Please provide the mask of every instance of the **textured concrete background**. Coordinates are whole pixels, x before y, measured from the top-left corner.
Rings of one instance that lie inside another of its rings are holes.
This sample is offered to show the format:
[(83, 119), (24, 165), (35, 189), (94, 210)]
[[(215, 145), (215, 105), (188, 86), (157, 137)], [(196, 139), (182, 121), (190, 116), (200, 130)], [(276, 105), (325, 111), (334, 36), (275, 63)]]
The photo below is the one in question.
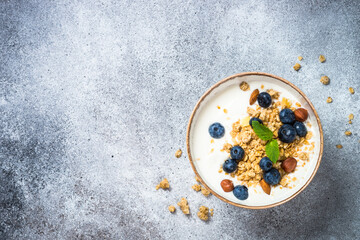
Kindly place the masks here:
[[(111, 0), (49, 1), (4, 1), (0, 3), (1, 20), (0, 143), (0, 239), (351, 239), (360, 238), (360, 208), (359, 197), (360, 110), (359, 106), (360, 82), (359, 60), (360, 56), (360, 1), (355, 1), (191, 1), (115, 1)], [(325, 140), (324, 157), (318, 173), (307, 189), (292, 201), (276, 208), (258, 211), (241, 209), (226, 204), (213, 196), (206, 198), (190, 189), (195, 178), (185, 153), (181, 159), (174, 159), (174, 153), (177, 148), (185, 149), (185, 137), (188, 118), (196, 102), (206, 89), (224, 77), (243, 71), (263, 71), (284, 77), (302, 89), (313, 102), (322, 120)], [(167, 206), (175, 203), (182, 197), (188, 197), (192, 215), (186, 218), (179, 210), (173, 215), (168, 212)], [(205, 223), (197, 218), (196, 213), (201, 203), (216, 210), (209, 222)], [(171, 191), (155, 190), (155, 185), (165, 176), (171, 183)], [(301, 70), (297, 73), (291, 68), (299, 55), (304, 57)], [(331, 78), (331, 85), (323, 86), (318, 80), (323, 73)], [(352, 125), (347, 124), (347, 116), (354, 112), (355, 118)], [(319, 64), (318, 54), (325, 54), (327, 63)], [(329, 95), (335, 100), (331, 105), (325, 102)], [(354, 133), (347, 138), (343, 132), (348, 129)], [(352, 85), (357, 93), (350, 95), (348, 89)], [(343, 144), (343, 150), (336, 149), (335, 144)]]

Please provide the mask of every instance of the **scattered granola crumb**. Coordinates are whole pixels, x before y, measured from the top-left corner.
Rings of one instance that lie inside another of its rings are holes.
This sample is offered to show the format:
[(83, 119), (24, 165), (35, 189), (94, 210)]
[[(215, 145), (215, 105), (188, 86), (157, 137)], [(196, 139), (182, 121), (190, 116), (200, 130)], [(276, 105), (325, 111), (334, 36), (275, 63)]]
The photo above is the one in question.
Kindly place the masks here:
[(175, 206), (171, 205), (168, 207), (168, 210), (172, 213), (174, 213), (176, 210)]
[(212, 193), (204, 187), (201, 186), (201, 193), (205, 196), (207, 197)]
[(201, 185), (197, 184), (194, 184), (192, 187), (192, 189), (196, 191), (197, 192), (199, 192), (201, 189)]
[(351, 131), (345, 131), (345, 135), (349, 136), (353, 134), (352, 133)]
[(329, 77), (325, 76), (322, 76), (320, 80), (320, 82), (324, 84), (324, 85), (328, 85), (330, 81)]
[(354, 89), (351, 87), (350, 86), (349, 91), (352, 95), (353, 94), (355, 93)]
[(229, 143), (225, 143), (223, 146), (222, 150), (227, 152), (230, 153), (230, 151), (232, 147), (233, 146)]
[(298, 63), (296, 63), (293, 67), (295, 71), (298, 71), (301, 67), (302, 66)]
[(352, 124), (352, 121), (350, 120), (347, 122), (350, 124)]
[(187, 200), (185, 199), (187, 198), (182, 198), (180, 202), (177, 203), (178, 207), (179, 206), (183, 213), (187, 215), (188, 214), (190, 214), (190, 212)]
[(199, 211), (197, 214), (200, 219), (204, 221), (207, 221), (209, 217), (208, 214), (209, 214), (209, 210), (208, 208), (204, 206), (200, 206)]
[(264, 85), (261, 85), (261, 89), (264, 89)]
[(324, 55), (320, 55), (319, 57), (319, 61), (322, 63), (326, 61), (326, 59)]
[(297, 102), (294, 104), (298, 107), (301, 107), (301, 104), (298, 102)]
[(211, 139), (210, 143), (214, 143), (214, 139)]
[(210, 208), (210, 215), (213, 216), (214, 212), (214, 211), (213, 207), (211, 210)]
[(335, 146), (339, 149), (342, 149), (344, 147), (340, 144), (339, 144)]
[(354, 115), (352, 114), (351, 114), (348, 116), (349, 120), (353, 120), (354, 119)]
[(244, 91), (246, 91), (250, 90), (250, 87), (248, 83), (243, 81), (243, 82), (240, 83), (240, 89)]
[(268, 89), (270, 90), (267, 90), (267, 94), (268, 92), (270, 96), (274, 99), (278, 99), (280, 95), (280, 92), (276, 91), (272, 89)]
[(216, 107), (219, 109), (222, 107), (218, 106)]
[(195, 180), (198, 182), (201, 182), (199, 177), (195, 176)]
[(223, 110), (225, 114), (228, 113), (227, 109), (223, 109)]
[(178, 158), (180, 158), (182, 154), (182, 150), (180, 149), (178, 149), (175, 153), (175, 157)]
[(167, 179), (165, 178), (156, 186), (156, 190), (158, 190), (160, 188), (164, 189), (168, 189), (169, 187), (169, 183)]
[(301, 56), (299, 56), (298, 59), (300, 61), (304, 58)]
[(326, 101), (328, 103), (332, 103), (333, 101), (334, 100), (330, 97), (328, 97)]

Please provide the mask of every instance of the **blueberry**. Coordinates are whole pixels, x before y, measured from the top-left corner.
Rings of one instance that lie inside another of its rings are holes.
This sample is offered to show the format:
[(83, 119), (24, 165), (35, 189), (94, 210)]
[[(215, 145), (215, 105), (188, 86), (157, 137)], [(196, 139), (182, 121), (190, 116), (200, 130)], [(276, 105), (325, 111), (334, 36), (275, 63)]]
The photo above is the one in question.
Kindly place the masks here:
[(238, 160), (242, 160), (244, 156), (245, 153), (242, 147), (238, 146), (235, 146), (231, 148), (230, 154), (232, 159)]
[(246, 186), (242, 185), (238, 185), (234, 187), (233, 192), (234, 196), (240, 200), (246, 200), (248, 197), (248, 188)]
[(303, 122), (296, 121), (293, 126), (295, 128), (297, 135), (301, 137), (305, 137), (307, 133), (307, 131), (306, 127)]
[(267, 157), (263, 157), (265, 158), (262, 158), (259, 164), (260, 168), (266, 172), (270, 170), (272, 168), (273, 164), (271, 160)]
[(251, 127), (252, 129), (253, 127), (252, 126), (252, 122), (255, 121), (257, 121), (261, 124), (263, 124), (263, 121), (261, 119), (254, 117), (250, 119), (249, 124)]
[(211, 137), (218, 139), (224, 136), (225, 131), (224, 127), (219, 123), (217, 122), (210, 125), (209, 129), (209, 133)]
[(295, 121), (295, 115), (293, 111), (290, 109), (286, 108), (282, 110), (281, 110), (279, 114), (280, 120), (282, 123), (287, 124), (293, 124)]
[(275, 185), (279, 183), (280, 182), (280, 178), (281, 178), (280, 174), (278, 170), (274, 168), (272, 168), (267, 172), (265, 172), (263, 176), (266, 183), (267, 183), (271, 185)]
[(235, 171), (236, 171), (237, 167), (238, 164), (237, 164), (236, 160), (232, 159), (228, 159), (224, 162), (223, 166), (223, 170), (227, 173), (231, 173)]
[(264, 108), (268, 108), (271, 104), (272, 100), (270, 94), (266, 92), (262, 92), (258, 95), (257, 100), (259, 105)]
[(278, 136), (281, 141), (285, 143), (292, 143), (295, 139), (296, 135), (296, 131), (294, 127), (288, 124), (285, 124), (281, 126), (278, 132)]

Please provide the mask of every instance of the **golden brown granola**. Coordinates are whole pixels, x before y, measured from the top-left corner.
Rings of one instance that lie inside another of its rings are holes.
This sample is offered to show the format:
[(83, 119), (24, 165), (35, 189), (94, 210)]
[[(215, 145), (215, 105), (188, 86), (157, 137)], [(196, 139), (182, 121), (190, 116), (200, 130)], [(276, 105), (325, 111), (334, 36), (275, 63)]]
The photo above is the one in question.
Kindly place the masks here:
[(197, 184), (194, 184), (192, 187), (192, 189), (196, 191), (197, 192), (201, 190), (201, 185)]
[(322, 63), (326, 61), (326, 59), (324, 55), (320, 55), (319, 57), (319, 61)]
[(210, 215), (213, 216), (214, 212), (214, 211), (213, 207), (211, 210), (210, 208)]
[(301, 67), (302, 66), (298, 63), (296, 63), (293, 67), (295, 71), (298, 71)]
[(328, 97), (326, 101), (328, 103), (332, 103), (333, 101), (334, 100), (330, 97)]
[(339, 144), (335, 146), (339, 149), (342, 149), (344, 147), (340, 144)]
[(244, 91), (246, 91), (250, 90), (250, 87), (248, 83), (243, 81), (243, 82), (240, 83), (240, 89)]
[(179, 206), (183, 213), (187, 215), (188, 214), (190, 214), (190, 212), (187, 200), (185, 199), (187, 198), (182, 198), (180, 202), (177, 203), (178, 207)]
[(201, 192), (204, 196), (208, 197), (211, 193), (210, 191), (205, 188), (206, 187), (201, 186)]
[(168, 207), (168, 210), (172, 213), (174, 213), (176, 209), (175, 206), (171, 205)]
[(299, 56), (298, 59), (300, 61), (304, 58), (301, 56)]
[(351, 131), (345, 131), (345, 135), (349, 136), (353, 134), (352, 133)]
[(175, 153), (175, 157), (178, 158), (180, 158), (182, 154), (182, 150), (180, 149), (178, 149)]
[(351, 87), (350, 86), (349, 91), (352, 95), (353, 94), (355, 93), (354, 89)]
[(320, 80), (320, 82), (324, 84), (324, 85), (328, 85), (330, 81), (329, 77), (327, 76), (322, 76)]
[(168, 189), (169, 187), (169, 183), (167, 179), (165, 178), (156, 186), (156, 190), (158, 190), (160, 188), (164, 189)]
[(354, 119), (354, 115), (353, 114), (349, 114), (348, 118), (350, 119), (348, 120), (353, 120)]
[(195, 176), (195, 180), (198, 182), (201, 182), (199, 177), (197, 176)]
[[(232, 126), (230, 134), (232, 138), (232, 144), (226, 142), (223, 147), (223, 151), (230, 152), (231, 147), (238, 145), (244, 149), (245, 153), (244, 159), (239, 162), (237, 170), (233, 173), (228, 175), (235, 178), (248, 186), (257, 185), (262, 178), (263, 173), (259, 165), (261, 159), (266, 156), (265, 147), (266, 141), (260, 139), (255, 133), (249, 124), (248, 124), (250, 117), (259, 117), (263, 122), (274, 134), (277, 138), (278, 131), (282, 124), (279, 118), (279, 113), (282, 108), (296, 109), (292, 105), (292, 101), (283, 97), (281, 101), (276, 101), (274, 98), (271, 107), (264, 109), (257, 105), (247, 108), (247, 113), (250, 115), (246, 119), (247, 124), (242, 124), (243, 120), (235, 122)], [(294, 142), (289, 144), (278, 141), (280, 154), (279, 161), (274, 166), (280, 173), (282, 177), (286, 175), (285, 171), (281, 167), (281, 162), (289, 157), (296, 157), (305, 161), (309, 161), (309, 154), (302, 151), (302, 147), (309, 146), (307, 151), (312, 151), (315, 147), (314, 142), (310, 143), (308, 142), (314, 134), (309, 130), (307, 134), (304, 138), (296, 138)], [(277, 93), (270, 91), (272, 95), (278, 98)], [(285, 180), (283, 180), (282, 185), (286, 187)], [(311, 127), (308, 121), (307, 125)], [(222, 172), (221, 167), (219, 172)]]
[(197, 214), (200, 219), (204, 221), (207, 221), (209, 217), (209, 209), (207, 207), (203, 206), (202, 205), (199, 209), (199, 212)]

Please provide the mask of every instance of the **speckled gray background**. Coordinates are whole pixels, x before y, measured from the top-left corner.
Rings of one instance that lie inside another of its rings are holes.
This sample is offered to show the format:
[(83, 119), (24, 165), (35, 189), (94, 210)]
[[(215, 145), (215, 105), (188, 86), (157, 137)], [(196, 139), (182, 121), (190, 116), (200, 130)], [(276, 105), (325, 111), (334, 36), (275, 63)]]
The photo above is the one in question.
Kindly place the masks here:
[[(0, 239), (353, 239), (360, 238), (360, 206), (359, 199), (360, 143), (359, 72), (360, 46), (360, 1), (355, 1), (202, 1), (116, 1), (112, 0), (46, 1), (4, 1), (0, 3), (1, 12), (0, 99)], [(284, 77), (302, 89), (314, 103), (323, 123), (325, 143), (323, 161), (317, 174), (308, 188), (292, 201), (272, 209), (258, 211), (241, 209), (226, 204), (213, 196), (206, 198), (190, 189), (195, 178), (185, 153), (181, 159), (173, 158), (176, 148), (185, 149), (185, 137), (188, 118), (198, 98), (212, 85), (224, 77), (243, 71), (263, 71)], [(188, 198), (192, 214), (188, 218), (179, 211), (173, 215), (168, 212), (167, 206), (175, 203), (182, 197)], [(196, 212), (201, 203), (216, 210), (209, 222), (205, 223), (197, 218)], [(155, 185), (165, 176), (171, 183), (171, 191), (155, 190)], [(318, 80), (323, 73), (331, 78), (331, 85), (323, 86)], [(303, 58), (301, 71), (295, 72), (292, 68), (300, 54)], [(355, 118), (352, 125), (347, 124), (347, 115), (354, 112)], [(320, 64), (317, 58), (320, 53), (327, 57), (326, 63)], [(344, 130), (351, 130), (353, 134), (350, 138), (344, 135)], [(329, 95), (335, 100), (331, 105), (325, 102)], [(348, 89), (352, 85), (357, 93), (350, 95)], [(334, 146), (340, 143), (345, 147), (340, 150)]]

